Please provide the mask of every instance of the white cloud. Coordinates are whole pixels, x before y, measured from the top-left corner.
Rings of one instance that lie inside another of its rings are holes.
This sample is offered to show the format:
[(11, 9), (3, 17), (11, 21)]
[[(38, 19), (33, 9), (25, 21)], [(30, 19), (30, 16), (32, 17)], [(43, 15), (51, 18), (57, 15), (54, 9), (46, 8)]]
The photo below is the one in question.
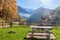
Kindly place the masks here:
[(20, 13), (20, 16), (23, 17), (23, 16), (28, 18), (32, 15), (30, 14), (26, 14)]
[(46, 3), (52, 1), (50, 0), (41, 0), (41, 2)]
[(52, 4), (53, 0), (41, 0), (41, 2), (44, 6), (48, 7), (52, 6)]

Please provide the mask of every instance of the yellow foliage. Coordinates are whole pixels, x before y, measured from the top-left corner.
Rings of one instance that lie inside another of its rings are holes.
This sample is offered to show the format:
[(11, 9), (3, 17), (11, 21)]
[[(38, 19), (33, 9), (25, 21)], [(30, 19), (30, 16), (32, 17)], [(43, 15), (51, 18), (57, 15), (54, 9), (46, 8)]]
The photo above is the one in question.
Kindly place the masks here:
[(15, 1), (17, 0), (0, 0), (1, 5), (0, 6), (0, 12), (3, 14), (3, 18), (6, 20), (11, 20), (11, 21), (19, 19), (18, 18), (18, 11), (17, 6)]

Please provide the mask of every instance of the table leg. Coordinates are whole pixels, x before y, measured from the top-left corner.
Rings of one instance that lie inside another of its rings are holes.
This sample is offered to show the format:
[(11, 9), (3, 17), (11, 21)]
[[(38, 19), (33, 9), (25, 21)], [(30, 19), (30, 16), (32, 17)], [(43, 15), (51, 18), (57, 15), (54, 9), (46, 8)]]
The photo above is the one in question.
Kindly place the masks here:
[(50, 40), (50, 32), (47, 31), (46, 33), (47, 39), (48, 40)]
[(32, 28), (32, 33), (31, 37), (33, 38), (34, 34), (34, 28)]

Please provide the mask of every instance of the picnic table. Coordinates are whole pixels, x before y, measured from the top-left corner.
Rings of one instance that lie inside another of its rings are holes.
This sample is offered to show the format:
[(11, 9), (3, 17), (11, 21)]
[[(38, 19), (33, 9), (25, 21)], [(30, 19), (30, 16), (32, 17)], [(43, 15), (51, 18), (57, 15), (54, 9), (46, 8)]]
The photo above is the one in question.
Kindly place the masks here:
[[(46, 38), (47, 40), (54, 39), (54, 35), (53, 34), (51, 35), (50, 30), (54, 29), (51, 26), (30, 26), (32, 28), (32, 33), (29, 33), (29, 35), (31, 35), (31, 36), (33, 38), (34, 36), (35, 38), (42, 38), (43, 39), (43, 38)], [(45, 31), (45, 33), (35, 33), (36, 30), (44, 30)], [(45, 35), (46, 37), (44, 37), (43, 35)], [(30, 36), (27, 36), (30, 37)], [(41, 36), (42, 35), (42, 36)], [(43, 36), (43, 37), (42, 36)], [(51, 37), (52, 36), (52, 37)]]

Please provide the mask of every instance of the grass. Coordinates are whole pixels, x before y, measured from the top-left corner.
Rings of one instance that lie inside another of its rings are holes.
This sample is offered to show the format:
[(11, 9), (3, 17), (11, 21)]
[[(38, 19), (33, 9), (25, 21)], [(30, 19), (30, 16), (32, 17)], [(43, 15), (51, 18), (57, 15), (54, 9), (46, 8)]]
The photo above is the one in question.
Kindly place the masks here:
[(60, 40), (60, 26), (55, 26), (53, 30), (52, 30), (56, 38), (56, 40)]
[[(22, 26), (20, 27), (12, 27), (12, 28), (0, 29), (0, 40), (24, 40), (24, 38), (31, 29), (27, 26)], [(55, 35), (57, 40), (60, 40), (60, 27), (56, 26), (58, 27), (54, 27), (54, 29), (52, 31), (54, 32), (54, 36)], [(13, 30), (17, 33), (7, 33), (11, 30)]]
[[(31, 28), (29, 28), (25, 26), (20, 26), (22, 27), (16, 27), (3, 29), (0, 29), (0, 40), (23, 40), (23, 39), (26, 35), (30, 29)], [(13, 30), (17, 33), (7, 33), (11, 30)]]

